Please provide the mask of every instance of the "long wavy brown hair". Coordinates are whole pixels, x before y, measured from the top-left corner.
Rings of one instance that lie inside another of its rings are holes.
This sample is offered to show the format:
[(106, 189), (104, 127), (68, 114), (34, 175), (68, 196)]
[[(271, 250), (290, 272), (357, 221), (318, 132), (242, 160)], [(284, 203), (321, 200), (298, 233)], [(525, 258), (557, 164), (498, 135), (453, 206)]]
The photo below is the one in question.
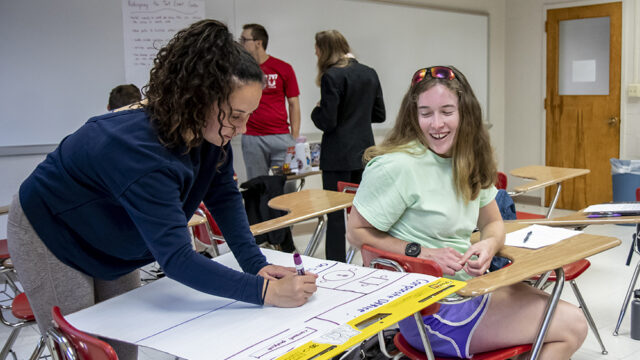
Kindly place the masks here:
[(318, 73), (316, 79), (316, 84), (320, 86), (321, 79), (325, 72), (331, 67), (335, 66), (340, 67), (346, 67), (349, 63), (349, 59), (346, 55), (352, 51), (345, 37), (338, 30), (327, 30), (316, 33), (315, 38), (315, 44), (318, 49), (318, 59), (317, 63)]
[[(154, 61), (154, 65), (150, 73), (150, 80), (143, 90), (148, 101), (146, 108), (161, 143), (169, 148), (182, 149), (186, 153), (192, 148), (200, 145), (204, 140), (203, 131), (206, 126), (206, 120), (215, 103), (220, 110), (217, 117), (220, 125), (225, 117), (225, 109), (230, 109), (229, 96), (237, 86), (250, 82), (263, 82), (263, 74), (258, 64), (242, 47), (234, 41), (226, 25), (214, 20), (207, 19), (197, 22), (177, 33), (158, 53)], [(223, 158), (227, 154), (223, 150)], [(219, 132), (221, 137), (222, 125)]]
[(452, 152), (453, 176), (456, 193), (466, 202), (476, 199), (481, 189), (485, 189), (495, 184), (497, 173), (497, 168), (488, 132), (483, 124), (480, 104), (466, 78), (459, 70), (452, 66), (448, 66), (455, 73), (455, 79), (451, 80), (428, 77), (410, 87), (403, 98), (397, 118), (394, 126), (382, 144), (368, 148), (363, 156), (365, 163), (377, 156), (392, 152), (402, 151), (412, 153), (412, 142), (418, 141), (428, 148), (427, 140), (419, 125), (417, 103), (419, 96), (436, 85), (441, 84), (458, 96), (459, 123), (454, 142)]

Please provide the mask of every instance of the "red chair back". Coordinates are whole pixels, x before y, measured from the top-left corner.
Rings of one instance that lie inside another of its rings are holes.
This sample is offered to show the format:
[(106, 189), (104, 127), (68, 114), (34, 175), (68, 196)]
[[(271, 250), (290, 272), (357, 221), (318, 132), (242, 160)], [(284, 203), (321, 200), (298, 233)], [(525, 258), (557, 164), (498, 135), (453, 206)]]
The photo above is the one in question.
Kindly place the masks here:
[(640, 187), (636, 189), (636, 201), (640, 201)]
[[(213, 234), (221, 238), (223, 237), (221, 231), (218, 226), (213, 217), (204, 204), (205, 203), (200, 203), (199, 208), (204, 214)], [(209, 245), (211, 244), (207, 231), (205, 223), (194, 227), (193, 230), (194, 235), (202, 242)], [(216, 240), (217, 244), (221, 244), (225, 241), (221, 240)]]
[[(356, 193), (357, 189), (359, 186), (359, 184), (340, 181), (338, 181), (337, 184), (337, 191), (340, 192), (352, 193)], [(351, 207), (350, 207), (346, 209), (348, 215), (350, 213)]]
[(52, 351), (57, 351), (60, 359), (73, 359), (65, 352), (65, 345), (64, 340), (66, 340), (70, 346), (75, 352), (79, 360), (117, 360), (118, 357), (113, 348), (107, 343), (83, 332), (77, 329), (67, 322), (61, 313), (59, 307), (54, 306), (52, 310), (52, 314), (54, 326), (54, 330), (49, 333), (49, 340), (52, 344)]
[(506, 190), (507, 186), (507, 179), (508, 179), (506, 174), (502, 172), (498, 172), (497, 175), (496, 188)]
[[(399, 264), (405, 272), (418, 273), (435, 276), (436, 277), (442, 277), (443, 274), (441, 269), (437, 263), (433, 261), (420, 258), (415, 258), (400, 254), (390, 252), (373, 247), (369, 245), (363, 245), (360, 251), (363, 259), (363, 266), (369, 267), (372, 261), (372, 260), (381, 258), (384, 259), (392, 260)], [(430, 315), (436, 313), (440, 307), (440, 303), (436, 303), (426, 308), (421, 311), (422, 315)], [(376, 268), (380, 268), (393, 271), (396, 271), (396, 269), (378, 264), (376, 264)]]

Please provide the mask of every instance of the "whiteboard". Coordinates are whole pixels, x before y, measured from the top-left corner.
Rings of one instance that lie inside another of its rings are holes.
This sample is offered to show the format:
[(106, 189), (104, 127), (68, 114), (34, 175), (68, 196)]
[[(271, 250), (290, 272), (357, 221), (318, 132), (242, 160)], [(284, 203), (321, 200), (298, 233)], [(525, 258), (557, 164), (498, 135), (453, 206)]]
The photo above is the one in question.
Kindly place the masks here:
[[(435, 64), (454, 64), (467, 76), (486, 114), (488, 98), (488, 15), (457, 12), (413, 6), (350, 0), (205, 0), (205, 15), (228, 23), (237, 38), (243, 24), (253, 22), (261, 23), (267, 28), (270, 38), (267, 52), (292, 64), (297, 75), (301, 93), (300, 97), (302, 116), (301, 133), (306, 134), (319, 134), (310, 119), (310, 113), (320, 97), (319, 88), (315, 85), (316, 59), (314, 52), (314, 35), (319, 30), (336, 29), (344, 34), (358, 59), (378, 72), (382, 84), (387, 112), (387, 122), (373, 126), (382, 130), (392, 128), (402, 96), (408, 87), (411, 76), (416, 69)], [(24, 0), (0, 2), (0, 32), (4, 35), (0, 41), (0, 147), (54, 144), (83, 124), (90, 117), (105, 112), (109, 91), (115, 86), (125, 82), (121, 0)]]
[(352, 0), (272, 0), (268, 1), (236, 0), (236, 32), (240, 34), (243, 24), (254, 22), (264, 25), (270, 35), (267, 52), (291, 64), (297, 76), (300, 88), (301, 116), (301, 133), (306, 134), (320, 131), (316, 129), (309, 116), (320, 97), (320, 90), (315, 84), (317, 58), (315, 54), (315, 33), (323, 30), (336, 29), (344, 35), (358, 60), (376, 70), (381, 82), (388, 120), (383, 123), (373, 125), (374, 129), (387, 129), (393, 126), (403, 96), (409, 86), (412, 75), (417, 69), (433, 65), (454, 65), (466, 75), (485, 113), (487, 108), (488, 70), (488, 15), (455, 12), (414, 6)]

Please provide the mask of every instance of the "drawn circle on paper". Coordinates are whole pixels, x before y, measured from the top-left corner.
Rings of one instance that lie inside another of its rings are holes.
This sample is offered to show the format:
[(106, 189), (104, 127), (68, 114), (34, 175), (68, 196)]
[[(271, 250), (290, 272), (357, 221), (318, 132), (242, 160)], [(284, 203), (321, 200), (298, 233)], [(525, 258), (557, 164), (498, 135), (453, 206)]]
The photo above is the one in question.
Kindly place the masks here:
[(322, 279), (326, 281), (342, 281), (350, 279), (354, 277), (355, 276), (355, 272), (351, 270), (337, 270), (326, 273), (322, 277)]

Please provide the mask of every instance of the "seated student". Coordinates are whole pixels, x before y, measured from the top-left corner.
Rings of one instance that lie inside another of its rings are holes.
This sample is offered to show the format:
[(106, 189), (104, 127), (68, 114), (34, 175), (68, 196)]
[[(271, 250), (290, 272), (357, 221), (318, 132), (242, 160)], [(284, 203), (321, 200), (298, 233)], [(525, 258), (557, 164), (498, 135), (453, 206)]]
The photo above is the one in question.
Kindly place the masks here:
[[(268, 304), (283, 307), (293, 307), (303, 305), (316, 290), (316, 275), (297, 276), (293, 268), (267, 264), (250, 231), (241, 196), (233, 177), (231, 138), (244, 132), (248, 117), (258, 105), (263, 85), (263, 74), (255, 60), (234, 40), (225, 25), (215, 20), (202, 20), (177, 33), (167, 45), (158, 52), (146, 91), (148, 103), (141, 108), (110, 113), (89, 119), (87, 123), (60, 143), (23, 183), (11, 206), (8, 224), (9, 251), (42, 333), (51, 325), (51, 307), (57, 304), (66, 315), (139, 286), (140, 278), (136, 269), (157, 260), (168, 277), (203, 292), (259, 305)], [(244, 272), (236, 271), (214, 262), (193, 250), (187, 223), (202, 200), (207, 204), (216, 204), (210, 210)]]
[[(367, 163), (348, 223), (348, 241), (358, 247), (367, 244), (386, 250), (432, 260), (439, 264), (446, 276), (463, 281), (485, 273), (494, 254), (503, 246), (505, 235), (504, 226), (494, 198), (496, 169), (488, 134), (482, 123), (480, 106), (464, 75), (456, 68), (440, 66), (417, 70), (403, 99), (394, 128), (381, 145), (367, 149), (364, 156)], [(436, 356), (467, 358), (476, 353), (533, 342), (547, 303), (548, 294), (525, 284), (516, 284), (460, 304), (443, 305), (436, 315), (423, 317)], [(568, 359), (581, 345), (587, 334), (587, 323), (580, 309), (566, 302), (560, 302), (550, 325), (541, 354), (540, 359)], [(412, 346), (423, 349), (413, 317), (400, 322), (400, 329)], [(481, 232), (481, 241), (472, 245), (469, 240), (472, 232), (477, 226)]]
[(107, 108), (108, 111), (112, 111), (122, 107), (128, 105), (141, 101), (141, 95), (140, 91), (136, 85), (132, 84), (125, 85), (119, 85), (112, 89), (110, 93)]

